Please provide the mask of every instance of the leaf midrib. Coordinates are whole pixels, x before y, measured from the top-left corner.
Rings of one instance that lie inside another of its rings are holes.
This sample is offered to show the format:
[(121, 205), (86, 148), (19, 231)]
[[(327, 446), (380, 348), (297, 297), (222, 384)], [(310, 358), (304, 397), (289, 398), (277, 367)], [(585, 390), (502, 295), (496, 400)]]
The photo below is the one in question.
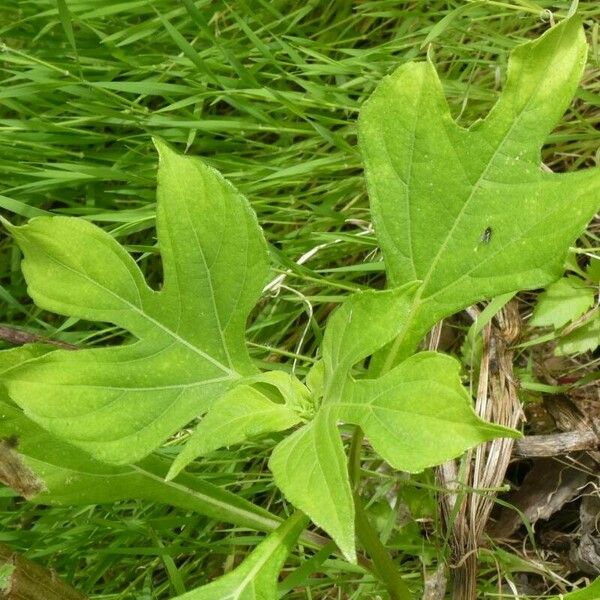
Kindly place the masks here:
[[(480, 190), (480, 185), (490, 168), (494, 163), (499, 152), (505, 146), (506, 142), (516, 126), (521, 123), (521, 119), (527, 110), (529, 105), (533, 100), (537, 91), (544, 80), (544, 76), (540, 76), (534, 89), (530, 96), (518, 115), (515, 115), (509, 127), (498, 143), (491, 157), (473, 185), (470, 193), (465, 201), (447, 234), (442, 244), (439, 248), (431, 264), (427, 273), (423, 279), (422, 290), (426, 289), (437, 265), (441, 259), (452, 236), (467, 207), (473, 198), (475, 193)], [(476, 135), (476, 133), (467, 129), (459, 128), (471, 135)], [(457, 153), (457, 157), (462, 166), (462, 157)], [(449, 147), (456, 152), (456, 149), (451, 142)], [(425, 301), (434, 294), (421, 298)], [(562, 39), (562, 35), (555, 44), (558, 45)], [(452, 125), (459, 127), (453, 119)], [(438, 290), (435, 295), (439, 294), (442, 290)], [(490, 112), (485, 120), (493, 113)], [(447, 129), (442, 128), (445, 134)]]
[[(276, 518), (269, 519), (242, 509), (197, 491), (171, 480), (166, 480), (135, 464), (128, 464), (122, 466), (123, 471), (119, 473), (110, 473), (111, 478), (129, 477), (133, 473), (149, 479), (162, 485), (197, 498), (204, 503), (209, 504), (222, 510), (224, 514), (228, 514), (235, 513), (246, 519), (249, 517), (255, 520), (264, 522), (265, 531), (270, 531), (281, 522)], [(86, 477), (92, 477), (102, 479), (106, 479), (108, 473), (97, 473), (69, 467), (65, 467), (31, 457), (27, 457), (31, 460), (39, 463), (48, 465), (52, 470), (58, 468), (63, 471)]]
[(468, 425), (463, 418), (456, 420), (445, 417), (439, 417), (435, 415), (430, 415), (410, 410), (404, 410), (386, 407), (379, 404), (375, 404), (373, 400), (364, 403), (340, 402), (327, 408), (333, 409), (337, 406), (338, 407), (360, 409), (365, 409), (379, 420), (377, 415), (377, 411), (386, 412), (396, 414), (396, 413), (429, 421), (440, 422), (446, 424), (461, 425), (463, 426)]
[[(11, 377), (11, 381), (35, 385), (42, 385), (45, 387), (73, 387), (89, 389), (95, 389), (119, 391), (132, 392), (148, 392), (179, 389), (188, 389), (232, 380), (234, 378), (226, 376), (209, 379), (201, 380), (189, 383), (162, 385), (164, 386), (138, 387), (117, 386), (96, 384), (92, 385), (73, 382), (69, 383), (63, 382), (51, 382), (45, 381), (42, 383), (16, 377)], [(37, 357), (30, 360), (36, 361), (44, 357)], [(11, 368), (17, 369), (22, 365), (20, 364)], [(7, 372), (12, 369), (8, 369), (4, 372)]]
[[(184, 202), (184, 207), (190, 230), (192, 231), (198, 253), (202, 260), (205, 270), (210, 299), (219, 334), (221, 345), (229, 363), (231, 366), (232, 363), (228, 347), (225, 340), (224, 331), (217, 305), (214, 289), (211, 269), (209, 268), (204, 249), (199, 239), (197, 230), (194, 226), (189, 204)], [(177, 288), (179, 292), (179, 299), (183, 298), (179, 281), (179, 274), (176, 268), (172, 271), (176, 274), (177, 280)], [(165, 217), (164, 221), (168, 233), (170, 237), (169, 219)], [(181, 302), (179, 302), (180, 316), (182, 308)], [(203, 191), (205, 191), (205, 184), (202, 179)], [(220, 251), (220, 245), (218, 252)]]
[[(76, 274), (95, 286), (122, 302), (128, 309), (137, 314), (168, 335), (174, 340), (206, 360), (227, 374), (233, 379), (242, 378), (241, 374), (225, 365), (188, 341), (176, 332), (169, 328), (129, 301), (84, 273), (59, 260), (54, 256), (49, 253), (42, 247), (38, 245), (38, 250), (44, 254), (51, 260), (63, 268)], [(146, 289), (152, 294), (161, 294), (149, 288)]]
[[(480, 189), (481, 184), (490, 169), (495, 163), (496, 158), (511, 134), (518, 120), (515, 119), (497, 146), (485, 167), (481, 172), (476, 180), (473, 184), (470, 192), (463, 204), (445, 238), (439, 248), (423, 280), (422, 289), (425, 290), (430, 281), (439, 262), (444, 257), (445, 251), (458, 225), (475, 195)], [(423, 302), (433, 296), (438, 294), (449, 286), (446, 287), (421, 298)], [(457, 157), (462, 164), (462, 158), (457, 152)], [(450, 144), (453, 149), (455, 148)]]

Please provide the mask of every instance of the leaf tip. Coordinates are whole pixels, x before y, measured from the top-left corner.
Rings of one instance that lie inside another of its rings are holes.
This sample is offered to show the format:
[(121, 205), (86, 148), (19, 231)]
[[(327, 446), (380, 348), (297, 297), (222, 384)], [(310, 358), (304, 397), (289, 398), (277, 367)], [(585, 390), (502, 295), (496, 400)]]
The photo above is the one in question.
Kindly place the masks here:
[(348, 545), (345, 544), (344, 547), (340, 548), (346, 560), (352, 564), (357, 564), (357, 557), (356, 550), (354, 542), (353, 542)]
[(159, 156), (159, 160), (164, 160), (176, 154), (176, 153), (165, 141), (158, 137), (152, 137), (152, 141), (155, 148)]
[(165, 477), (165, 481), (170, 481), (176, 478), (191, 461), (193, 459), (188, 456), (190, 452), (186, 453), (187, 445), (182, 451), (175, 459), (171, 465), (167, 474)]
[(486, 425), (488, 430), (487, 432), (486, 441), (490, 441), (494, 439), (504, 438), (517, 439), (521, 439), (524, 437), (523, 433), (514, 428), (482, 420)]

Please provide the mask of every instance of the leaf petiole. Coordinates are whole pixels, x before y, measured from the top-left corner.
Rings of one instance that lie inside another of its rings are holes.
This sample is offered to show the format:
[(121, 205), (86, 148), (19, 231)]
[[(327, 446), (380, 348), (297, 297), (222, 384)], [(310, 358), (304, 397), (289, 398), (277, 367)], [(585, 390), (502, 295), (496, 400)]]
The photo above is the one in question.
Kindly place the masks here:
[(377, 533), (371, 524), (365, 510), (360, 496), (354, 492), (356, 534), (371, 558), (377, 574), (386, 587), (387, 590), (390, 595), (391, 600), (412, 600), (412, 595), (408, 587), (402, 578), (394, 562), (381, 542)]
[(391, 557), (381, 542), (377, 533), (369, 521), (360, 496), (356, 490), (360, 480), (360, 454), (364, 434), (361, 428), (356, 426), (353, 433), (349, 453), (349, 469), (350, 481), (354, 491), (355, 517), (355, 525), (356, 535), (367, 551), (373, 562), (374, 572), (385, 585), (392, 600), (410, 600), (412, 596)]

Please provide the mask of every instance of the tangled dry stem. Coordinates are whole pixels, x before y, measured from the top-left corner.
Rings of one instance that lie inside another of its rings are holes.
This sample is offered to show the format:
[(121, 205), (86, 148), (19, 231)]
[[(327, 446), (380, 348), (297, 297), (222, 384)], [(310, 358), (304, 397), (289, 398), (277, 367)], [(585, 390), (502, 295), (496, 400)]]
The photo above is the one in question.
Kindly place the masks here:
[[(450, 461), (439, 468), (437, 474), (439, 483), (447, 492), (441, 495), (440, 502), (445, 525), (450, 531), (453, 556), (453, 599), (458, 600), (476, 600), (477, 552), (483, 541), (484, 531), (494, 505), (496, 490), (503, 484), (515, 441), (508, 438), (499, 438), (478, 447), (467, 454), (460, 469), (456, 461)], [(498, 313), (493, 322), (486, 325), (483, 331), (483, 349), (475, 409), (478, 415), (487, 421), (510, 427), (517, 427), (523, 418), (522, 409), (517, 397), (515, 380), (513, 374), (513, 352), (511, 348), (520, 336), (521, 323), (516, 303), (511, 301)], [(476, 319), (479, 313), (474, 307), (468, 312)]]

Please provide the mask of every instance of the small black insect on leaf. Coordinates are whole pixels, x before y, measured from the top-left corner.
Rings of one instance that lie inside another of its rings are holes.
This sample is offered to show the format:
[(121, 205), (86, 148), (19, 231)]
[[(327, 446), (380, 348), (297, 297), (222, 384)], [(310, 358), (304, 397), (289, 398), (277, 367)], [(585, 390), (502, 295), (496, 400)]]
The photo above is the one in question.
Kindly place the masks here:
[(485, 244), (489, 243), (491, 239), (492, 233), (492, 228), (488, 226), (484, 231), (482, 234), (481, 238), (481, 242)]
[(18, 437), (15, 435), (10, 435), (10, 436), (3, 438), (2, 437), (2, 441), (6, 447), (11, 449), (15, 449), (18, 447), (19, 443)]

